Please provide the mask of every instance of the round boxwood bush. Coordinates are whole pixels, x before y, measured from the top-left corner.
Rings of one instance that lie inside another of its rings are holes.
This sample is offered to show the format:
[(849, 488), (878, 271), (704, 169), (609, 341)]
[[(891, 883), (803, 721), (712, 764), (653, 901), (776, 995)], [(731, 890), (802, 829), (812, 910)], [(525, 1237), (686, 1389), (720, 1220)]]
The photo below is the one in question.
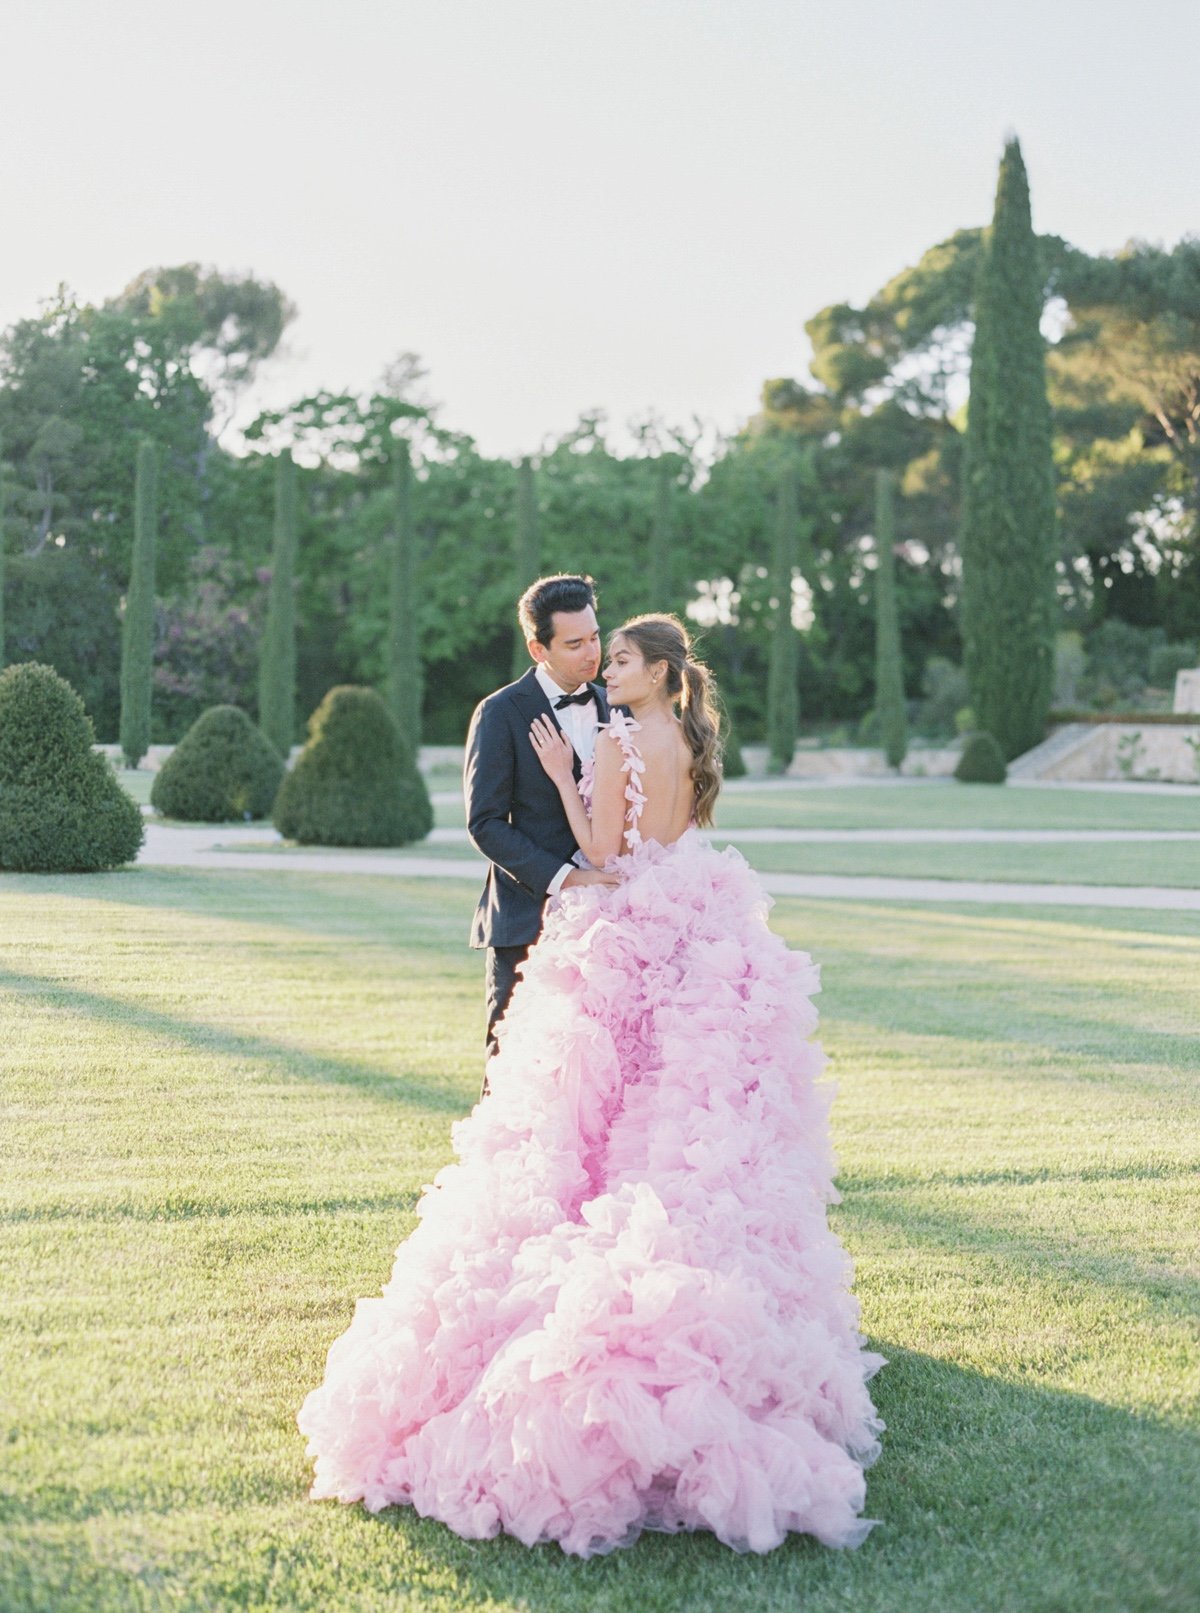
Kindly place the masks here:
[(234, 705), (210, 707), (197, 719), (157, 773), (151, 791), (151, 804), (164, 816), (200, 822), (226, 822), (248, 818), (259, 819), (269, 817), (285, 770), (282, 758), (258, 728)]
[(424, 838), (432, 826), (433, 815), (428, 793), (409, 745), (382, 698), (372, 689), (341, 685), (331, 690), (309, 720), (309, 739), (291, 771), (285, 775), (274, 807), (274, 824), (284, 837), (306, 844), (357, 846), (396, 846)]
[(93, 872), (122, 866), (136, 857), (145, 833), (140, 809), (122, 789), (105, 757), (96, 751), (92, 724), (76, 691), (50, 667), (32, 662), (9, 667), (0, 677), (0, 868), (15, 871), (58, 872)]
[(954, 775), (960, 782), (1002, 784), (1006, 778), (1006, 764), (1000, 745), (993, 735), (983, 730), (967, 735)]

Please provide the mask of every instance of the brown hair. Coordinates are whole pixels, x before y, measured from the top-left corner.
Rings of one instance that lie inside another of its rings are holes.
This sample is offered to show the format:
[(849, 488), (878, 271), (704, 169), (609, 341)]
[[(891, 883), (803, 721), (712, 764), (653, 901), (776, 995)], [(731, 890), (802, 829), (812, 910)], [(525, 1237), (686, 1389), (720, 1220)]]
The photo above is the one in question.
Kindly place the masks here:
[(722, 782), (719, 710), (716, 703), (715, 681), (706, 667), (692, 657), (692, 640), (682, 622), (671, 614), (648, 614), (632, 618), (616, 631), (631, 642), (647, 663), (666, 662), (667, 693), (680, 701), (680, 716), (684, 734), (693, 755), (692, 775), (695, 792), (695, 818), (702, 827), (713, 824), (713, 810)]
[(591, 577), (576, 575), (557, 575), (539, 578), (526, 589), (518, 602), (518, 617), (521, 629), (527, 641), (535, 640), (548, 647), (553, 640), (553, 615), (557, 612), (575, 613), (596, 605), (595, 587)]

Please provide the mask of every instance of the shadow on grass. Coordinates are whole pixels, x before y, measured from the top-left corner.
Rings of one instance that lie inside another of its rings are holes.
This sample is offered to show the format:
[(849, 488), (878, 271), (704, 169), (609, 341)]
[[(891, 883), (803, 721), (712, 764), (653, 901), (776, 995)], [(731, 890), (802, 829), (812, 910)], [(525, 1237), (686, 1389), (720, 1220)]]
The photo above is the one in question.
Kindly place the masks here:
[[(873, 1341), (890, 1359), (872, 1389), (887, 1426), (883, 1456), (869, 1476), (867, 1514), (882, 1521), (858, 1552), (831, 1552), (807, 1537), (793, 1537), (769, 1556), (736, 1558), (709, 1535), (669, 1538), (645, 1534), (632, 1550), (583, 1564), (563, 1557), (555, 1546), (528, 1551), (509, 1539), (474, 1548), (444, 1529), (397, 1508), (361, 1526), (401, 1532), (409, 1546), (455, 1572), (455, 1606), (483, 1606), (509, 1598), (536, 1613), (577, 1606), (598, 1609), (798, 1608), (913, 1609), (1087, 1609), (1187, 1605), (1185, 1585), (1200, 1598), (1200, 1576), (1183, 1493), (1200, 1482), (1200, 1436), (1079, 1396), (1018, 1385)], [(1151, 1598), (1153, 1584), (1176, 1587), (1178, 1602)]]
[(188, 1048), (269, 1064), (280, 1074), (308, 1081), (333, 1083), (416, 1109), (459, 1115), (465, 1111), (461, 1093), (425, 1083), (410, 1073), (401, 1074), (307, 1052), (259, 1036), (247, 1035), (222, 1026), (194, 1021), (107, 995), (84, 990), (39, 976), (0, 968), (0, 989), (38, 998), (53, 1008), (105, 1022), (116, 1022), (138, 1032), (172, 1041)]
[[(1149, 1265), (1112, 1245), (1111, 1237), (1102, 1246), (1060, 1243), (1051, 1236), (958, 1209), (942, 1196), (930, 1208), (915, 1204), (908, 1194), (885, 1189), (874, 1192), (860, 1180), (838, 1217), (842, 1232), (852, 1242), (848, 1229), (853, 1224), (895, 1226), (904, 1245), (938, 1246), (958, 1258), (971, 1254), (980, 1286), (1012, 1284), (1014, 1267), (1041, 1279), (1069, 1280), (1084, 1292), (1136, 1300), (1138, 1306), (1176, 1320), (1200, 1314), (1200, 1279), (1195, 1274)], [(1183, 1180), (1188, 1171), (1181, 1166), (1176, 1174)]]
[[(12, 1495), (0, 1510), (10, 1537), (9, 1585), (37, 1576), (59, 1613), (142, 1607), (147, 1573), (167, 1605), (340, 1610), (367, 1607), (520, 1608), (532, 1613), (740, 1613), (760, 1610), (875, 1613), (1126, 1613), (1139, 1608), (1192, 1608), (1200, 1597), (1200, 1571), (1187, 1496), (1200, 1484), (1200, 1439), (1196, 1434), (1076, 1395), (1015, 1384), (875, 1340), (891, 1360), (874, 1387), (887, 1427), (883, 1456), (869, 1476), (867, 1514), (882, 1521), (859, 1551), (837, 1553), (798, 1536), (766, 1556), (737, 1556), (709, 1535), (644, 1536), (629, 1549), (581, 1563), (550, 1545), (529, 1550), (507, 1537), (472, 1543), (402, 1507), (372, 1517), (357, 1507), (302, 1504), (303, 1464), (294, 1457), (300, 1437), (287, 1430), (286, 1455), (249, 1473), (226, 1459), (183, 1490), (131, 1473), (128, 1484), (90, 1489), (80, 1480), (56, 1482), (25, 1498)], [(183, 1544), (171, 1516), (204, 1528), (204, 1547)]]

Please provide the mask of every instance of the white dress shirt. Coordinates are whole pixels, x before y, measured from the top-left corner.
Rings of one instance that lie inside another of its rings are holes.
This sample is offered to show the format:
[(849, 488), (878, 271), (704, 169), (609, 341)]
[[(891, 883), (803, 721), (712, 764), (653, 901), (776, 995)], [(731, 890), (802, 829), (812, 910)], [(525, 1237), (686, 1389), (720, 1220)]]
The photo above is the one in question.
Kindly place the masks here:
[[(599, 716), (595, 699), (590, 699), (585, 703), (568, 706), (554, 712), (554, 717), (583, 763), (594, 758), (599, 724)], [(551, 707), (565, 692), (574, 694), (589, 688), (586, 683), (580, 684), (576, 690), (564, 691), (542, 665), (538, 663), (534, 674)], [(574, 863), (564, 864), (552, 880), (548, 890), (548, 896), (558, 895), (567, 876), (575, 866), (589, 866), (581, 852), (577, 852)]]

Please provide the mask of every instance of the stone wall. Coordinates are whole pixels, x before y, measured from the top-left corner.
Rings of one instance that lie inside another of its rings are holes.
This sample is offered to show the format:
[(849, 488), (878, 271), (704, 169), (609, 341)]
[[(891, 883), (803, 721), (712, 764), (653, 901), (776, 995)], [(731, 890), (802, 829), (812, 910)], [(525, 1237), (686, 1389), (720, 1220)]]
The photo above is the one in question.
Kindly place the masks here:
[(1052, 761), (1035, 776), (1066, 781), (1156, 781), (1194, 784), (1200, 781), (1200, 720), (1195, 725), (1116, 723), (1095, 724), (1078, 744), (1058, 761)]

